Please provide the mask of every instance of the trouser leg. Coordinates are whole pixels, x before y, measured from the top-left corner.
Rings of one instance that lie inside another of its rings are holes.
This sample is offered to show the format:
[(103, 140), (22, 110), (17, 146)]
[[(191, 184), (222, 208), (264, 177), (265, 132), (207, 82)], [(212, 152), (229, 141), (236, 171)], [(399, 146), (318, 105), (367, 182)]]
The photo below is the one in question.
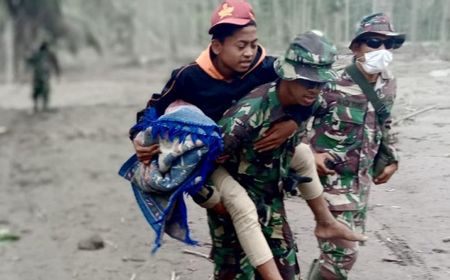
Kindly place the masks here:
[(32, 94), (33, 106), (33, 112), (36, 113), (39, 111), (39, 101), (41, 93), (39, 88), (35, 86), (34, 85)]
[(48, 111), (49, 107), (49, 100), (50, 90), (48, 84), (43, 90), (42, 96), (42, 100), (43, 104), (42, 103), (43, 109), (43, 111)]
[[(341, 239), (331, 239), (329, 240), (319, 240), (319, 246), (321, 253), (319, 260), (319, 267), (318, 272), (322, 278), (310, 278), (313, 279), (325, 279), (329, 280), (340, 279), (348, 279), (348, 274), (356, 261), (358, 253), (359, 246), (358, 242), (354, 242)], [(341, 222), (342, 222), (355, 231), (359, 231), (355, 223), (358, 218), (358, 211), (346, 211), (338, 212), (332, 211), (333, 215)]]

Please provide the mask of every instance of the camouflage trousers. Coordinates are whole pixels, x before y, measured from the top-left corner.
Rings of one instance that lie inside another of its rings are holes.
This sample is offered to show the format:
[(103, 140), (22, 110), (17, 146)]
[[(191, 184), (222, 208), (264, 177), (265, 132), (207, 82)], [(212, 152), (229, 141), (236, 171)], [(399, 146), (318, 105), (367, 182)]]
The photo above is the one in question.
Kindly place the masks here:
[[(359, 247), (359, 243), (340, 239), (334, 239), (332, 240), (318, 240), (321, 253), (319, 260), (320, 266), (319, 270), (322, 278), (329, 280), (340, 279), (348, 279), (348, 274), (356, 261)], [(367, 211), (367, 207), (360, 210), (350, 211), (332, 211), (332, 214), (340, 221), (356, 232), (365, 233), (365, 227), (366, 217)]]
[(33, 85), (32, 100), (33, 98), (35, 112), (38, 108), (37, 109), (38, 104), (38, 100), (41, 99), (42, 101), (42, 107), (44, 110), (48, 108), (49, 97), (50, 93), (50, 85), (48, 81), (35, 81)]
[[(213, 246), (211, 252), (211, 257), (214, 262), (214, 279), (219, 280), (250, 280), (263, 279), (252, 266), (248, 258), (243, 251), (237, 238), (231, 219), (208, 211), (208, 223)], [(293, 235), (284, 215), (275, 220), (272, 219), (271, 224), (277, 224), (276, 229), (272, 226), (262, 225), (262, 229), (273, 255), (277, 266), (284, 280), (296, 280), (300, 279), (300, 270), (296, 254), (297, 250)], [(282, 233), (278, 232), (281, 228)]]

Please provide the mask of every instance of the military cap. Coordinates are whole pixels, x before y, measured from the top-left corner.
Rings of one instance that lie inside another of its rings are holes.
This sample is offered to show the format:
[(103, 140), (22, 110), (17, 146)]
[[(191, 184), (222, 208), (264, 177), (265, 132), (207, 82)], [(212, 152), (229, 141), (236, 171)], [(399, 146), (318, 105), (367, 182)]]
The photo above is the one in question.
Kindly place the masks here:
[(321, 31), (313, 30), (299, 35), (291, 42), (284, 56), (278, 57), (274, 64), (274, 68), (279, 77), (284, 80), (288, 80), (303, 79), (318, 82), (327, 82), (336, 80), (337, 75), (332, 69), (331, 67), (335, 60), (337, 50), (333, 43), (326, 38)]
[(384, 35), (389, 37), (393, 37), (395, 41), (393, 48), (395, 49), (401, 47), (405, 40), (406, 36), (404, 33), (399, 33), (395, 31), (393, 26), (390, 21), (389, 17), (383, 13), (376, 13), (363, 17), (357, 25), (355, 35), (349, 46), (351, 49), (352, 44), (362, 38), (372, 33)]

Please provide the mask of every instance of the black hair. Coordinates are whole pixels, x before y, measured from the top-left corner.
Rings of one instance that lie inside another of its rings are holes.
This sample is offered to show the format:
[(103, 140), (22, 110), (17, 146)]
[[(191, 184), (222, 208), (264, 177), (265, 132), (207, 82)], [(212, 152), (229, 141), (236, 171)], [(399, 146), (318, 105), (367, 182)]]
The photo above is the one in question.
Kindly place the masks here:
[(39, 48), (42, 52), (42, 50), (47, 50), (48, 48), (48, 44), (45, 40), (44, 42), (42, 42)]
[(212, 36), (212, 39), (215, 39), (222, 43), (223, 43), (226, 38), (232, 36), (237, 31), (248, 26), (255, 26), (256, 28), (256, 22), (252, 20), (250, 22), (244, 25), (239, 25), (226, 23), (220, 24), (212, 28), (211, 32)]

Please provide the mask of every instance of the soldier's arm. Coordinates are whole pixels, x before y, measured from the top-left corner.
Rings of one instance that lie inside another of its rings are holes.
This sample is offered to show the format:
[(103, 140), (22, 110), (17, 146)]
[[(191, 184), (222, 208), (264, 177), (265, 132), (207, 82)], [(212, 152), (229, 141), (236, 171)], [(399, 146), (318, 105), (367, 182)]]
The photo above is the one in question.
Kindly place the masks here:
[(33, 66), (34, 67), (36, 60), (36, 58), (34, 54), (30, 55), (30, 56), (26, 58), (26, 66), (29, 67), (30, 70)]
[(285, 111), (288, 116), (288, 118), (282, 121), (276, 123), (271, 126), (269, 130), (264, 133), (263, 138), (255, 142), (254, 149), (260, 152), (267, 151), (278, 148), (282, 144), (294, 133), (298, 132), (300, 128), (303, 132), (306, 128), (306, 125), (308, 121), (321, 104), (320, 100), (317, 100), (314, 104), (308, 107), (303, 107), (295, 106), (286, 110)]
[[(382, 137), (379, 152), (381, 152), (385, 155), (390, 159), (390, 163), (398, 163), (399, 158), (396, 147), (395, 146), (395, 136), (392, 127), (392, 115), (390, 115), (385, 121), (381, 127), (382, 135)], [(396, 86), (396, 80), (394, 79), (389, 82), (393, 84), (391, 86), (393, 89), (394, 95), (394, 99), (395, 101)], [(391, 110), (392, 112), (392, 107)]]
[[(381, 158), (385, 161), (386, 165), (379, 175), (374, 179), (374, 184), (382, 184), (388, 182), (394, 173), (397, 171), (398, 167), (399, 156), (397, 150), (395, 146), (395, 136), (392, 129), (392, 116), (389, 116), (381, 126), (382, 136), (381, 143), (378, 152), (377, 157)], [(395, 79), (390, 82), (394, 84), (392, 86), (394, 93), (394, 98), (395, 100), (396, 84)]]
[(391, 119), (388, 119), (385, 124), (385, 125), (382, 129), (383, 133), (382, 140), (378, 152), (377, 157), (383, 158), (386, 164), (379, 174), (373, 179), (374, 183), (378, 185), (379, 184), (387, 183), (395, 172), (397, 171), (398, 167), (398, 161), (399, 159), (397, 151), (394, 144), (394, 136), (390, 127), (391, 125)]
[(278, 122), (271, 126), (269, 130), (264, 133), (263, 138), (254, 143), (254, 149), (260, 152), (267, 151), (278, 148), (282, 144), (295, 132), (296, 132), (301, 123), (300, 124), (295, 121), (291, 119)]
[(254, 149), (260, 152), (268, 151), (277, 148), (281, 145), (294, 133), (298, 131), (298, 129), (305, 126), (305, 122), (311, 117), (313, 110), (313, 106), (300, 108), (297, 106), (290, 109), (285, 110), (287, 118), (281, 121), (274, 123), (264, 134), (262, 138), (257, 141), (254, 145)]
[[(310, 145), (315, 157), (317, 172), (322, 176), (336, 173), (334, 169), (337, 164), (342, 164), (345, 162), (343, 160), (345, 153), (339, 153), (331, 148), (316, 150), (316, 145)], [(334, 85), (332, 85), (325, 89), (319, 97), (317, 101), (314, 105), (312, 111), (312, 117), (311, 122), (316, 123), (320, 127), (324, 120), (332, 111), (333, 107), (336, 103), (328, 94), (330, 94), (335, 90)], [(311, 128), (308, 126), (307, 133), (307, 137), (303, 138), (303, 142), (310, 144), (310, 140), (313, 136), (311, 132)]]
[[(224, 143), (224, 154), (229, 155), (235, 155), (237, 151), (241, 149), (244, 143), (251, 143), (256, 139), (252, 139), (252, 130), (259, 126), (259, 122), (264, 119), (259, 116), (260, 112), (251, 112), (252, 110), (248, 111), (247, 104), (244, 103), (234, 107), (227, 111), (219, 122), (222, 130), (222, 136)], [(245, 114), (241, 113), (243, 111), (247, 112)]]
[(381, 152), (386, 155), (390, 158), (390, 163), (398, 163), (399, 158), (396, 147), (395, 146), (395, 136), (393, 132), (391, 127), (392, 123), (392, 119), (388, 118), (382, 128), (382, 139), (380, 145), (379, 152)]
[(58, 59), (55, 53), (51, 52), (49, 55), (50, 61), (51, 59), (51, 65), (52, 63), (55, 72), (58, 77), (60, 76), (61, 72), (61, 70)]

